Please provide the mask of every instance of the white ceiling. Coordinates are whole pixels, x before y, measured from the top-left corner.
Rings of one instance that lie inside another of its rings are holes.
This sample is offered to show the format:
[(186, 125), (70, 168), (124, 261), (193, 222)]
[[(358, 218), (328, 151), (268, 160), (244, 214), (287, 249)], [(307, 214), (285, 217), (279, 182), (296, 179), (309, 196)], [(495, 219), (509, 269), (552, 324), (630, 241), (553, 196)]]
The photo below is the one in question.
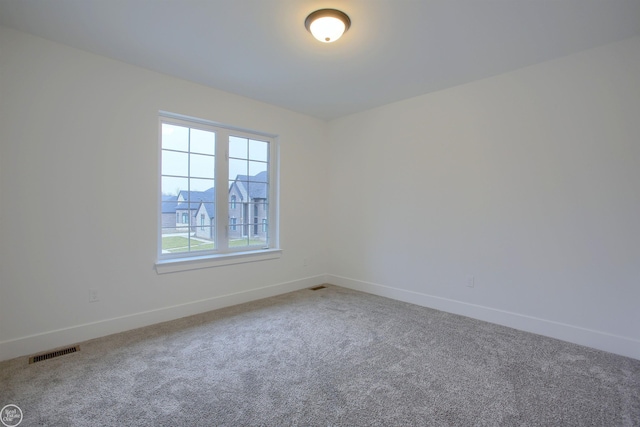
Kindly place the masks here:
[[(388, 103), (499, 74), (640, 34), (640, 0), (161, 0), (0, 0), (0, 24), (95, 53), (324, 119), (331, 119)], [(317, 41), (304, 29), (304, 20), (311, 11), (326, 7), (340, 8), (352, 19), (351, 29), (337, 42), (328, 45)]]

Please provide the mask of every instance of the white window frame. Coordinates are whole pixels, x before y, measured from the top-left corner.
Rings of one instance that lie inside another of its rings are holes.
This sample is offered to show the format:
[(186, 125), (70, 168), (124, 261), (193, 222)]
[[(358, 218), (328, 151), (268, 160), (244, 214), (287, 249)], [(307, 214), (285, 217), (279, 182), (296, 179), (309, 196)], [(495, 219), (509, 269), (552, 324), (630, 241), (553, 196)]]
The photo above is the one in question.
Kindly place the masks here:
[[(234, 127), (202, 119), (161, 111), (158, 122), (159, 147), (158, 152), (158, 191), (157, 260), (155, 266), (158, 274), (226, 265), (279, 258), (282, 252), (279, 246), (279, 147), (277, 135)], [(215, 214), (216, 249), (208, 251), (166, 254), (162, 254), (162, 191), (161, 187), (162, 177), (162, 123), (165, 123), (216, 132)], [(268, 231), (268, 245), (264, 247), (256, 246), (233, 248), (228, 246), (229, 238), (229, 165), (228, 146), (229, 136), (235, 136), (269, 142), (268, 177), (269, 200), (268, 209), (269, 224)]]

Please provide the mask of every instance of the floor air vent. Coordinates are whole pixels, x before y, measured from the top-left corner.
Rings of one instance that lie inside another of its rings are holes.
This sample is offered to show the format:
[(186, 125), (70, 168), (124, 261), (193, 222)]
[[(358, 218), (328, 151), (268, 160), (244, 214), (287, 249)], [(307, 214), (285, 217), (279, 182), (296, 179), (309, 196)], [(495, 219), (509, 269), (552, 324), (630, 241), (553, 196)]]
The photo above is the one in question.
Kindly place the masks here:
[(324, 289), (327, 287), (323, 285), (318, 285), (320, 286), (316, 286), (309, 289), (315, 291), (317, 290)]
[(74, 346), (54, 351), (39, 355), (35, 356), (29, 358), (29, 364), (31, 364), (45, 360), (80, 351), (79, 344)]

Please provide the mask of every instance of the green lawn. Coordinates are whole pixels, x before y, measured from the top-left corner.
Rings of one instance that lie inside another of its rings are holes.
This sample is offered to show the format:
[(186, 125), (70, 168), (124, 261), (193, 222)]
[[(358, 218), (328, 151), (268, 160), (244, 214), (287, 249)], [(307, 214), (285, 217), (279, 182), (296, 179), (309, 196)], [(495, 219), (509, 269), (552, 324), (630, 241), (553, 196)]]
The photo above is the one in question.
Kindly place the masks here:
[[(186, 237), (180, 236), (168, 236), (162, 238), (162, 249), (171, 252), (187, 252), (189, 249), (189, 241)], [(229, 247), (235, 247), (259, 245), (264, 245), (263, 241), (255, 239), (250, 239), (248, 245), (246, 239), (239, 239), (235, 240), (229, 240)], [(202, 242), (199, 240), (191, 239), (191, 251), (206, 250), (211, 250), (215, 248), (213, 242)]]
[(166, 237), (162, 237), (162, 250), (169, 250), (181, 247), (188, 246), (188, 239), (184, 237), (178, 236), (170, 236)]
[[(238, 239), (236, 240), (230, 240), (229, 242), (229, 247), (247, 246), (247, 239)], [(250, 239), (248, 245), (264, 245), (265, 243), (264, 241), (256, 239)]]
[[(170, 236), (162, 238), (162, 249), (171, 252), (185, 252), (189, 250), (189, 241), (186, 237), (178, 236)], [(215, 248), (213, 242), (202, 242), (198, 240), (191, 239), (191, 251), (204, 250), (210, 250)]]

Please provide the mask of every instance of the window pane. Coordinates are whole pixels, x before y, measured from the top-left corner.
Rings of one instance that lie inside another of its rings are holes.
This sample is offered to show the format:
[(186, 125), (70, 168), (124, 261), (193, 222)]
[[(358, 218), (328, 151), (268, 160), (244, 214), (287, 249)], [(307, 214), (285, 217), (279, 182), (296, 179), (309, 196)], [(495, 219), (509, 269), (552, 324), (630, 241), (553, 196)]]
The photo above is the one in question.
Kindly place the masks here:
[(215, 133), (210, 131), (206, 131), (198, 129), (191, 129), (190, 150), (193, 153), (197, 153), (213, 155), (215, 154)]
[(248, 236), (244, 236), (239, 238), (233, 239), (229, 241), (229, 248), (245, 247), (249, 245), (249, 240)]
[(169, 227), (163, 227), (162, 230), (162, 235), (164, 236), (170, 234), (174, 234), (176, 233), (175, 224), (175, 220), (174, 223)]
[(241, 138), (233, 136), (229, 136), (229, 156), (233, 158), (248, 159), (248, 140), (245, 138)]
[(214, 220), (215, 216), (215, 204), (212, 202), (208, 202), (206, 201), (201, 204), (200, 209), (200, 215), (205, 215), (205, 220), (209, 226), (210, 224)]
[(162, 123), (162, 149), (168, 149), (184, 151), (188, 151), (189, 133), (189, 128), (165, 123)]
[(266, 162), (268, 161), (268, 143), (263, 141), (251, 140), (249, 142), (249, 159), (261, 161)]
[(192, 200), (197, 197), (203, 198), (205, 195), (194, 193), (197, 192), (201, 193), (205, 192), (208, 193), (208, 199), (203, 199), (203, 201), (214, 201), (214, 179), (195, 179), (193, 178), (189, 180)]
[(162, 253), (174, 253), (189, 252), (189, 244), (190, 242), (188, 233), (174, 233), (170, 234), (163, 234), (162, 239)]
[(190, 176), (194, 177), (205, 178), (209, 178), (213, 179), (215, 176), (215, 157), (206, 155), (190, 154)]
[(194, 251), (211, 250), (215, 249), (214, 236), (214, 228), (210, 226), (204, 225), (206, 226), (198, 226), (196, 231), (191, 239), (191, 250)]
[(199, 203), (190, 202), (184, 207), (189, 210), (186, 211), (187, 216), (187, 220), (185, 221), (189, 226), (189, 230), (190, 232), (195, 231), (195, 227), (197, 223), (196, 220), (196, 213), (199, 206)]
[[(196, 216), (198, 219), (198, 225), (192, 240), (197, 240), (197, 242), (201, 247), (197, 250), (214, 249), (215, 247), (215, 207), (213, 202), (203, 202), (199, 204)], [(196, 242), (192, 242), (192, 250), (194, 245)]]
[[(250, 236), (243, 236), (242, 238), (234, 239), (229, 241), (229, 246), (232, 248), (247, 247), (251, 246), (252, 247), (266, 247), (266, 240), (254, 236), (248, 237)], [(253, 231), (253, 224), (251, 224), (251, 231)]]
[(255, 179), (260, 181), (265, 182), (267, 181), (266, 176), (267, 167), (267, 163), (262, 162), (250, 161), (249, 164), (249, 175), (254, 177), (262, 172), (266, 172), (265, 173), (264, 175), (257, 178)]
[(229, 179), (234, 180), (239, 175), (248, 175), (248, 163), (246, 160), (230, 159), (229, 162)]
[[(252, 200), (257, 201), (254, 199), (267, 199), (268, 195), (268, 184), (264, 183), (254, 182), (248, 182), (248, 192), (249, 196)], [(260, 201), (262, 200), (257, 200)]]
[(180, 192), (188, 188), (188, 179), (186, 178), (166, 177), (162, 177), (161, 184), (161, 192), (163, 196), (168, 196), (170, 195), (175, 196), (179, 196)]
[(162, 150), (162, 175), (169, 175), (188, 176), (188, 154), (186, 153), (177, 152)]

